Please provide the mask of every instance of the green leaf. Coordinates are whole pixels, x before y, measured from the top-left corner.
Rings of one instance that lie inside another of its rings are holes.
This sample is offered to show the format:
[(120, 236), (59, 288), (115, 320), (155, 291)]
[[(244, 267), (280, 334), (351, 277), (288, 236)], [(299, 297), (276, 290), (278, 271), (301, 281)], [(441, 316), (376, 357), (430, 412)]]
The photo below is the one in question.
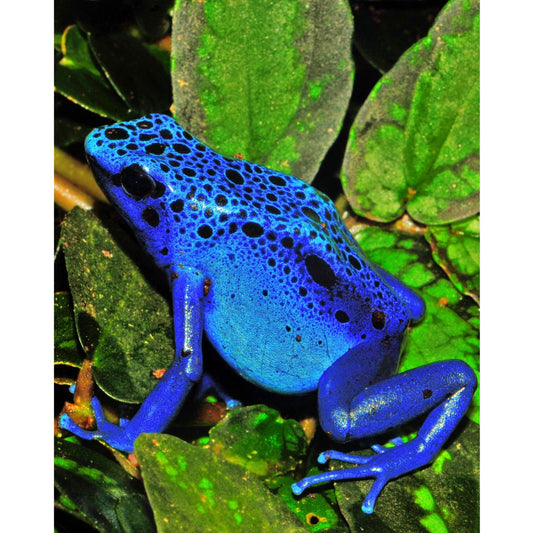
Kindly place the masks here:
[(478, 216), (450, 225), (429, 227), (424, 236), (432, 247), (434, 260), (442, 267), (459, 291), (470, 296), (479, 304), (480, 294), (480, 218)]
[(479, 212), (479, 1), (451, 0), (441, 12), (427, 36), (408, 50), (397, 63), (376, 85), (358, 114), (351, 131), (342, 174), (343, 186), (350, 203), (357, 213), (374, 220), (390, 221), (400, 217), (406, 210), (414, 220), (428, 224), (443, 224), (471, 216)]
[(70, 293), (66, 292), (59, 292), (54, 294), (54, 360), (55, 364), (64, 364), (75, 367), (80, 368), (83, 361), (83, 355), (79, 347), (74, 320), (73, 310)]
[[(447, 532), (460, 533), (470, 533), (479, 530), (479, 425), (469, 421), (462, 429), (461, 433), (442, 450), (431, 465), (416, 472), (393, 480), (388, 483), (378, 498), (374, 513), (370, 515), (364, 514), (361, 509), (361, 505), (373, 483), (374, 479), (335, 483), (335, 490), (340, 509), (352, 532), (384, 533), (402, 531), (413, 533), (443, 533)], [(342, 469), (348, 466), (344, 463), (332, 461), (331, 468)]]
[(351, 93), (354, 70), (351, 55), (352, 16), (347, 1), (324, 2), (317, 0), (306, 2), (260, 0), (249, 2), (245, 0), (195, 2), (185, 0), (176, 2), (172, 34), (174, 115), (183, 126), (214, 149), (229, 157), (241, 154), (247, 159), (286, 173), (296, 175), (308, 182), (312, 180), (324, 156), (339, 132)]
[(287, 508), (284, 503), (270, 493), (262, 481), (239, 466), (230, 463), (211, 451), (187, 443), (175, 437), (162, 434), (143, 434), (135, 441), (135, 453), (140, 463), (145, 486), (153, 511), (159, 533), (183, 531), (192, 533), (210, 531), (224, 532), (277, 531), (307, 531)]
[[(460, 359), (469, 364), (479, 377), (479, 330), (477, 324), (479, 313), (477, 306), (470, 304), (471, 300), (463, 297), (446, 277), (443, 271), (432, 262), (429, 248), (422, 236), (411, 236), (374, 227), (369, 227), (359, 232), (356, 237), (363, 249), (370, 259), (421, 293), (426, 303), (426, 314), (422, 322), (414, 327), (408, 339), (408, 343), (400, 364), (400, 372), (436, 361), (451, 359)], [(475, 421), (479, 421), (479, 388), (475, 395), (469, 415)]]
[(56, 451), (54, 461), (55, 469), (54, 482), (59, 494), (58, 503), (62, 509), (82, 518), (101, 533), (147, 532), (155, 532), (152, 514), (146, 497), (139, 482), (130, 476), (115, 462), (87, 447), (62, 439), (56, 439)]
[(266, 477), (283, 474), (295, 469), (302, 460), (305, 454), (307, 446), (305, 434), (300, 424), (295, 420), (283, 420), (278, 412), (263, 405), (254, 405), (230, 411), (222, 421), (210, 430), (208, 448), (220, 454), (228, 461), (243, 466), (249, 471), (261, 477)]
[(167, 300), (147, 282), (142, 273), (148, 269), (153, 269), (152, 264), (141, 252), (128, 234), (115, 225), (111, 233), (109, 222), (99, 218), (93, 213), (76, 208), (67, 216), (62, 225), (62, 237), (66, 263), (74, 307), (75, 322), (82, 345), (93, 360), (92, 370), (97, 383), (109, 396), (124, 402), (141, 402), (158, 382), (152, 372), (168, 367), (174, 356), (173, 324)]
[(89, 110), (102, 116), (116, 120), (125, 120), (128, 116), (128, 109), (98, 69), (92, 58), (87, 41), (78, 28), (74, 25), (66, 28), (62, 40), (63, 57), (55, 67), (55, 90), (70, 100)]

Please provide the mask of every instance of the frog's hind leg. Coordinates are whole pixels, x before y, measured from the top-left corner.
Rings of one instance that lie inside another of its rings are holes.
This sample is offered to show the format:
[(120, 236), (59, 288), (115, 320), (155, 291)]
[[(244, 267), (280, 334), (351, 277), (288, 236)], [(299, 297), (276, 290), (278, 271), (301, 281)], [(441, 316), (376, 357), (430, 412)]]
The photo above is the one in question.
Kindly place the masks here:
[(340, 366), (340, 372), (335, 369), (337, 362), (323, 374), (319, 386), (319, 407), (321, 424), (335, 440), (347, 441), (381, 435), (425, 413), (429, 413), (415, 438), (401, 446), (396, 438), (393, 448), (372, 447), (378, 454), (370, 457), (354, 456), (333, 451), (323, 452), (318, 461), (323, 463), (332, 458), (358, 464), (356, 467), (333, 471), (306, 478), (293, 485), (293, 493), (300, 494), (308, 487), (322, 482), (373, 477), (377, 479), (362, 506), (363, 512), (372, 513), (377, 497), (388, 481), (430, 463), (435, 457), (463, 416), (470, 403), (477, 384), (474, 372), (462, 361), (450, 360), (431, 364), (408, 371), (378, 382), (354, 393), (334, 386), (346, 382), (345, 367)]
[(201, 343), (203, 328), (204, 277), (194, 269), (183, 268), (171, 278), (171, 285), (173, 300), (176, 352), (174, 360), (156, 386), (143, 403), (131, 421), (124, 421), (118, 426), (108, 421), (98, 400), (94, 397), (92, 402), (98, 429), (91, 431), (80, 428), (64, 413), (60, 419), (60, 426), (85, 439), (100, 439), (117, 449), (133, 453), (134, 440), (142, 433), (162, 432), (180, 409), (194, 383), (200, 379), (202, 372), (202, 360)]

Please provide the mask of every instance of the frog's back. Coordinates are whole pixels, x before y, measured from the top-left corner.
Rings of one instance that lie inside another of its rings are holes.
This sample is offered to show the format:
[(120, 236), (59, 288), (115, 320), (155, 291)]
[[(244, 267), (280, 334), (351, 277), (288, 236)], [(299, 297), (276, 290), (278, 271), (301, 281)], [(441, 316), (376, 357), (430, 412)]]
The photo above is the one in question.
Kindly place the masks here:
[(88, 155), (99, 158), (103, 147), (107, 150), (104, 166), (107, 174), (114, 175), (129, 166), (142, 167), (156, 183), (152, 191), (142, 204), (122, 196), (114, 200), (161, 268), (169, 270), (180, 264), (196, 267), (212, 282), (206, 299), (205, 326), (208, 336), (220, 353), (244, 376), (267, 389), (283, 392), (302, 392), (314, 389), (324, 370), (355, 345), (377, 335), (400, 334), (407, 326), (409, 315), (406, 305), (366, 260), (359, 247), (340, 219), (331, 201), (312, 187), (297, 179), (242, 160), (225, 158), (196, 140), (169, 118), (159, 115), (98, 131), (86, 141)]

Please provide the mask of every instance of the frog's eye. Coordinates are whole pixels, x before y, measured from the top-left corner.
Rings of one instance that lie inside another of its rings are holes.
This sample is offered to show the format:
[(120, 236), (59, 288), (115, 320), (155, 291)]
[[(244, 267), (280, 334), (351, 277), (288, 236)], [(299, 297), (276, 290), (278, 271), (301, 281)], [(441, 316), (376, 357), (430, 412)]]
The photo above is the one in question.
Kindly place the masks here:
[(151, 176), (138, 164), (133, 164), (123, 169), (120, 174), (120, 184), (127, 195), (136, 200), (140, 200), (151, 194), (155, 188), (155, 182)]

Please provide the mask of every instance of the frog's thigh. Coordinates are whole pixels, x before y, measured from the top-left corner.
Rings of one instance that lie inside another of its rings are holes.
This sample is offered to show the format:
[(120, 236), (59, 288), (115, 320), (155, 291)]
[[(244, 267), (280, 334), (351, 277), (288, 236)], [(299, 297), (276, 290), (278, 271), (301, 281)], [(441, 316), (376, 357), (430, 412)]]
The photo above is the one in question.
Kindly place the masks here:
[(351, 409), (355, 398), (372, 384), (389, 377), (396, 372), (401, 346), (401, 338), (390, 338), (388, 342), (370, 341), (358, 345), (350, 350), (335, 362), (324, 372), (319, 381), (318, 388), (318, 406), (321, 427), (337, 441), (347, 441), (354, 438), (351, 434)]
[(362, 389), (355, 379), (356, 386), (351, 386), (348, 376), (349, 369), (344, 365), (336, 363), (324, 373), (319, 384), (318, 395), (320, 422), (324, 430), (337, 440), (346, 441), (383, 434), (421, 415), (432, 411), (425, 424), (438, 424), (433, 418), (439, 419), (438, 423), (444, 428), (442, 439), (438, 439), (440, 446), (463, 415), (471, 399), (477, 383), (472, 370), (462, 361), (451, 360), (434, 363), (410, 370), (376, 382)]

